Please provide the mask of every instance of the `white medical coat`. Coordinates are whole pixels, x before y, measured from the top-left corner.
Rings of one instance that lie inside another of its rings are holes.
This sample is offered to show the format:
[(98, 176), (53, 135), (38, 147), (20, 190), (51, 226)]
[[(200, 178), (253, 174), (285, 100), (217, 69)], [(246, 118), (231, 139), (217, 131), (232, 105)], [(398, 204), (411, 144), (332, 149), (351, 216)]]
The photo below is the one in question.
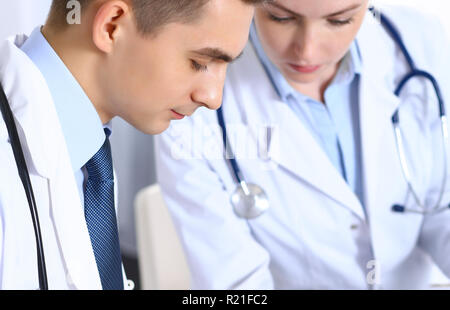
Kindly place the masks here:
[[(93, 290), (102, 288), (84, 215), (84, 211), (78, 191), (67, 148), (52, 98), (45, 80), (39, 70), (20, 48), (26, 40), (26, 36), (17, 36), (0, 44), (0, 79), (15, 117), (36, 200), (43, 242), (49, 289), (82, 289)], [(5, 123), (0, 117), (0, 289), (39, 289), (35, 237), (26, 196), (17, 169)], [(132, 283), (127, 281), (124, 273), (124, 288), (131, 288)]]

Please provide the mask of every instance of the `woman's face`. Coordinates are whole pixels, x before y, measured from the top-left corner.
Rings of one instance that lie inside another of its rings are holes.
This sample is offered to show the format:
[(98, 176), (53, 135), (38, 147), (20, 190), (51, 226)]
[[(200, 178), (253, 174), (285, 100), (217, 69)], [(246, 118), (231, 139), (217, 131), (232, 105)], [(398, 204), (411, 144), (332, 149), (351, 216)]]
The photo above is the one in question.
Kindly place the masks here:
[(290, 83), (299, 86), (303, 84), (320, 84), (329, 82), (335, 75), (340, 62), (349, 49), (361, 26), (368, 6), (368, 0), (278, 0), (270, 4), (265, 5), (257, 9), (255, 20), (257, 31), (263, 47), (270, 60), (274, 63)]

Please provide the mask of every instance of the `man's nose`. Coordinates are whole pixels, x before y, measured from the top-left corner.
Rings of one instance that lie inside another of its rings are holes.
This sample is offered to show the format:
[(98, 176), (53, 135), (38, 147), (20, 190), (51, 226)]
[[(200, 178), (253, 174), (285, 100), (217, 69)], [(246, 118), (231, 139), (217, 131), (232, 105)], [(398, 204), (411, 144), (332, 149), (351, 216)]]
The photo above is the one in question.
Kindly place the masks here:
[(199, 81), (195, 89), (192, 94), (192, 100), (197, 103), (206, 107), (212, 110), (216, 110), (220, 107), (222, 103), (223, 93), (224, 84), (226, 76), (226, 67), (225, 69), (217, 70), (216, 72), (209, 74)]

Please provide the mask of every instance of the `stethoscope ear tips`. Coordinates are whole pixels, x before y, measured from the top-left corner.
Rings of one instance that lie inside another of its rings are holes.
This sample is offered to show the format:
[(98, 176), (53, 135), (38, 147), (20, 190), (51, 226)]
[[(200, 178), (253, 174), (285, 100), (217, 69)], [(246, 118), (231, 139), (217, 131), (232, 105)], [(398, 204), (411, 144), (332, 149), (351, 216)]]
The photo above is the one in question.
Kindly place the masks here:
[(402, 213), (405, 211), (405, 207), (401, 205), (393, 205), (391, 209), (392, 209), (393, 212)]

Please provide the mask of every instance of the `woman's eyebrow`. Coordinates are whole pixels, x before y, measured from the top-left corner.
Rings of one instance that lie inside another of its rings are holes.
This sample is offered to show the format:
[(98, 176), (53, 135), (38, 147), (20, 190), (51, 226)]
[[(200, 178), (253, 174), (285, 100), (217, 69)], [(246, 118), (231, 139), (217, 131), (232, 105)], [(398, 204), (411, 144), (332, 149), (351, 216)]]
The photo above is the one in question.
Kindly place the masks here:
[(325, 17), (332, 17), (340, 15), (345, 13), (351, 11), (355, 10), (361, 7), (362, 6), (361, 2), (360, 4), (355, 4), (347, 8), (337, 12), (328, 15)]
[[(332, 13), (325, 16), (323, 17), (325, 18), (334, 17), (350, 11), (352, 11), (362, 6), (362, 3), (357, 3), (359, 4), (354, 4), (348, 7), (337, 12)], [(295, 12), (275, 2), (271, 2), (267, 5), (269, 6), (273, 6), (289, 13), (295, 16), (300, 17), (304, 17), (303, 15)]]

